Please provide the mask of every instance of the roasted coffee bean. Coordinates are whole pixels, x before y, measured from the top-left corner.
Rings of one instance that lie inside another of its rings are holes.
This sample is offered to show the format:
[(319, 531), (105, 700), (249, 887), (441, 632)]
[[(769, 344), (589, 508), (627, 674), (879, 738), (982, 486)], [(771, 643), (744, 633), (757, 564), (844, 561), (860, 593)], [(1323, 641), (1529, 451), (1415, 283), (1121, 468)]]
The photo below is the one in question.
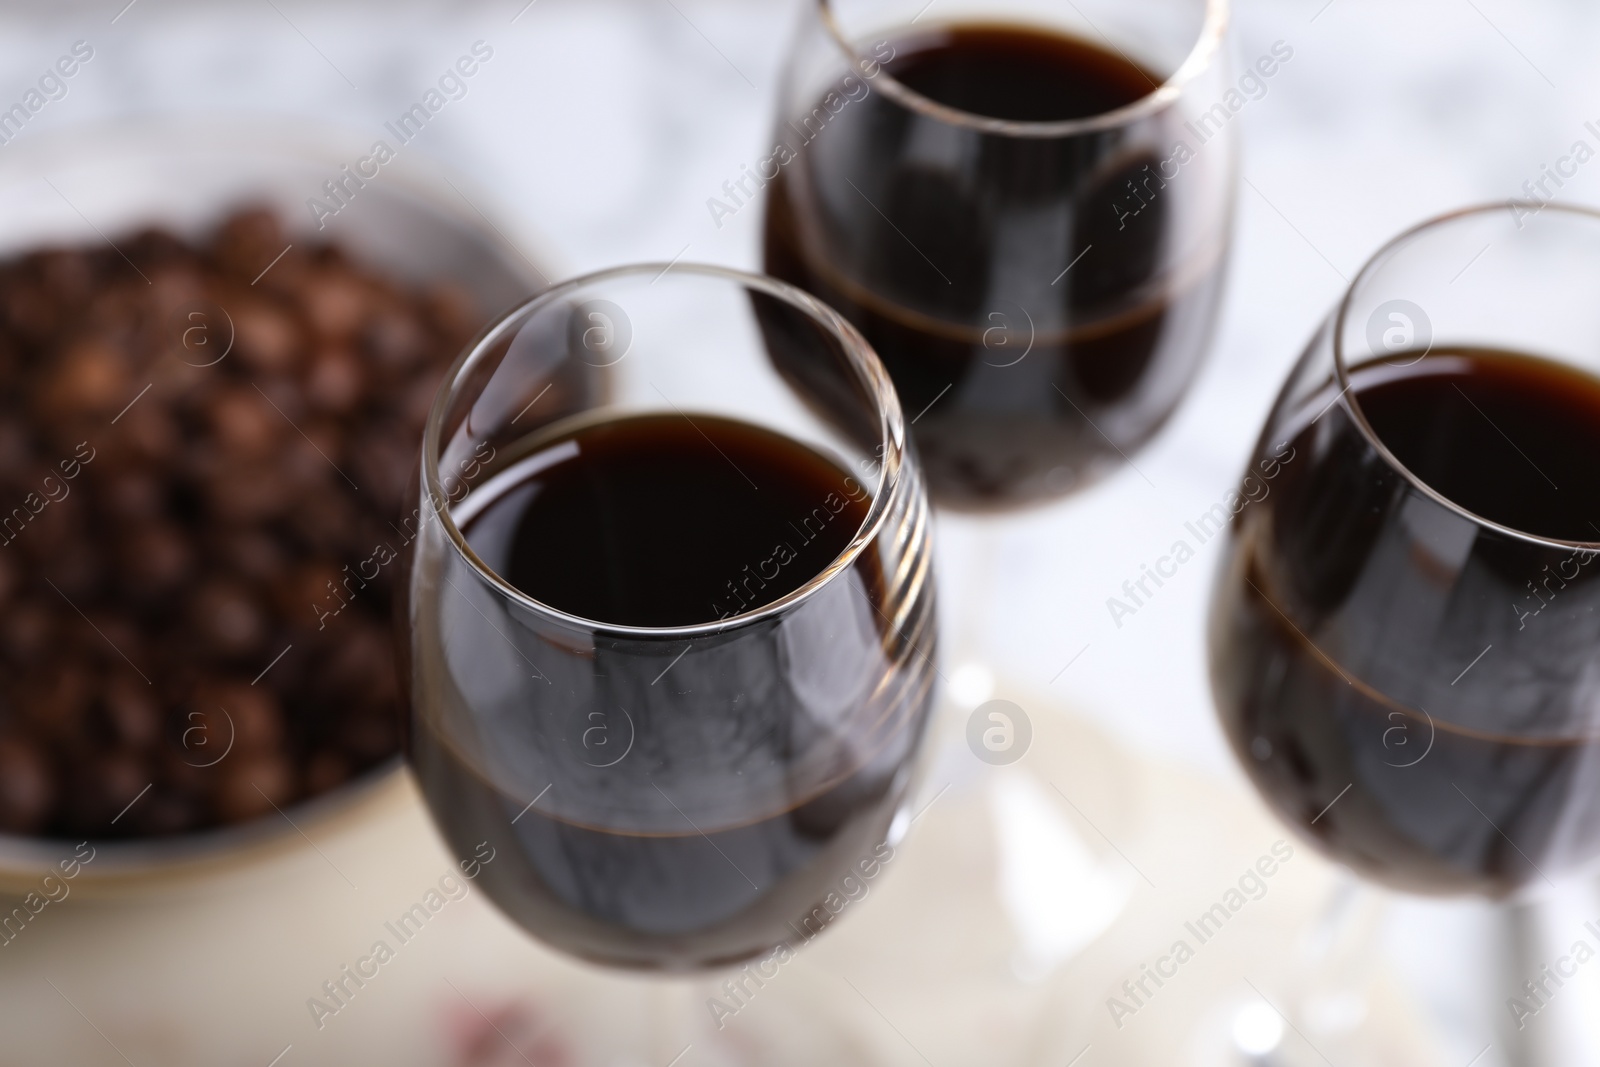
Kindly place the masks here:
[(237, 529), (217, 531), (217, 545), (223, 562), (237, 576), (268, 592), (281, 585), (290, 573), (290, 556), (281, 539), (271, 536), (260, 529), (245, 527)]
[(160, 597), (189, 582), (195, 568), (195, 555), (189, 540), (180, 529), (169, 522), (158, 519), (131, 526), (122, 536), (119, 557), (119, 576), (124, 588), (135, 598), (143, 600)]
[(326, 267), (308, 275), (302, 295), (309, 320), (320, 336), (327, 341), (343, 341), (357, 335), (372, 309), (369, 287), (348, 268)]
[(271, 813), (291, 803), (296, 799), (295, 772), (288, 759), (276, 753), (262, 753), (251, 755), (241, 754), (239, 759), (229, 758), (218, 765), (219, 777), (212, 801), (215, 814), (222, 822), (235, 822)]
[(138, 800), (148, 799), (139, 795), (154, 782), (149, 767), (133, 753), (127, 750), (93, 751), (86, 752), (81, 750), (68, 758), (69, 776), (70, 787), (63, 798), (66, 811), (66, 829), (87, 835), (101, 827), (113, 830), (113, 823)]
[(391, 371), (408, 369), (426, 357), (430, 347), (427, 333), (410, 310), (398, 303), (386, 303), (375, 311), (366, 329), (365, 338), (367, 349), (383, 367)]
[(359, 701), (386, 675), (393, 677), (393, 658), (389, 636), (382, 626), (365, 620), (351, 622), (323, 668), (330, 691), (340, 699)]
[(348, 714), (339, 727), (338, 738), (342, 750), (359, 763), (369, 764), (396, 750), (398, 743), (398, 723), (394, 709), (360, 708)]
[(203, 583), (192, 599), (191, 616), (196, 636), (205, 648), (221, 658), (239, 658), (260, 650), (267, 631), (267, 616), (250, 589), (225, 579), (217, 578)]
[(420, 442), (396, 426), (385, 423), (361, 435), (351, 446), (352, 474), (364, 486), (381, 499), (390, 515), (399, 513), (404, 502), (405, 490), (409, 485), (420, 461)]
[(232, 386), (218, 391), (211, 401), (208, 416), (211, 438), (229, 460), (250, 461), (272, 453), (290, 427), (260, 392), (248, 386)]
[(261, 461), (250, 465), (214, 464), (206, 483), (209, 509), (212, 516), (228, 525), (242, 525), (262, 522), (283, 517), (292, 511), (304, 486), (295, 484), (279, 462)]
[(41, 746), (19, 738), (0, 738), (0, 830), (9, 833), (32, 833), (43, 829), (56, 803), (57, 786), (54, 772)]
[(127, 467), (98, 479), (103, 507), (113, 518), (129, 520), (158, 520), (162, 516), (165, 506), (165, 487), (153, 470), (141, 467)]
[(418, 374), (408, 382), (397, 398), (398, 404), (395, 412), (408, 424), (425, 423), (438, 390), (442, 372), (434, 367)]
[(14, 665), (25, 665), (37, 661), (56, 633), (57, 622), (55, 613), (36, 602), (30, 601), (16, 604), (0, 617), (0, 641), (7, 656)]
[[(229, 313), (233, 328), (234, 350), (251, 371), (272, 374), (283, 374), (291, 371), (300, 359), (304, 342), (301, 328), (289, 313), (270, 302), (248, 298), (237, 303)], [(217, 331), (220, 341), (222, 323), (210, 328)], [(217, 353), (209, 358), (220, 358)]]
[(87, 675), (85, 665), (70, 663), (62, 659), (50, 659), (28, 671), (13, 693), (15, 709), (23, 719), (31, 724), (37, 736), (59, 740), (72, 740), (84, 735), (86, 712), (92, 697), (91, 680)]
[(418, 290), (378, 276), (330, 246), (287, 236), (269, 210), (250, 210), (229, 218), (201, 245), (157, 229), (113, 237), (138, 268), (104, 245), (41, 251), (0, 265), (0, 832), (81, 838), (171, 835), (257, 817), (342, 784), (397, 753), (399, 695), (387, 621), (406, 525), (406, 499), (432, 394), (445, 369), (482, 320), (461, 289), (447, 283)]
[[(151, 295), (157, 313), (146, 320), (145, 327), (155, 332), (145, 337), (144, 346), (163, 352), (171, 345), (181, 345), (189, 327), (203, 323), (204, 314), (192, 317), (189, 313), (203, 307), (207, 301), (205, 280), (196, 262), (182, 261), (145, 269), (151, 283)], [(189, 334), (191, 341), (199, 341), (200, 334)], [(176, 337), (171, 330), (176, 326)]]
[(189, 262), (196, 256), (188, 245), (175, 235), (159, 229), (140, 230), (121, 247), (122, 251), (139, 265), (145, 275), (159, 274), (163, 268)]
[(16, 564), (9, 555), (0, 555), (0, 609), (5, 608), (18, 588), (19, 584), (19, 577)]
[[(49, 576), (61, 594), (73, 603), (83, 603), (96, 598), (104, 592), (103, 584), (107, 576), (107, 567), (90, 543), (80, 535), (69, 538), (51, 537), (51, 544), (67, 547), (68, 551), (62, 552), (56, 567)], [(41, 524), (39, 535), (42, 539), (51, 524)]]
[(366, 396), (366, 375), (359, 359), (349, 350), (336, 347), (320, 350), (311, 363), (306, 378), (305, 390), (312, 407), (320, 412), (337, 415), (348, 414), (357, 408)]
[(218, 266), (249, 279), (255, 278), (289, 242), (283, 233), (275, 215), (268, 209), (252, 209), (237, 213), (222, 224), (212, 241), (212, 251)]
[(41, 384), (37, 400), (43, 412), (53, 417), (69, 417), (80, 412), (114, 414), (133, 397), (127, 359), (117, 347), (100, 337), (75, 342), (63, 351)]
[(118, 743), (128, 748), (139, 750), (150, 749), (159, 742), (162, 732), (162, 710), (154, 687), (137, 676), (119, 673), (106, 684), (103, 696), (104, 709), (113, 734)]
[(154, 758), (153, 773), (170, 795), (184, 797), (197, 816), (203, 813), (208, 796), (218, 776), (215, 768), (230, 756), (225, 729), (216, 743), (212, 743), (199, 732), (190, 733), (200, 722), (185, 715), (172, 720)]
[(176, 457), (182, 445), (181, 430), (171, 411), (159, 404), (145, 404), (145, 396), (121, 417), (116, 428), (118, 443), (125, 443), (131, 457), (145, 460), (154, 465), (166, 465)]
[(0, 418), (0, 477), (8, 478), (23, 467), (32, 463), (34, 459), (34, 444), (28, 428), (20, 419), (8, 413)]
[(133, 831), (146, 836), (168, 836), (195, 828), (200, 824), (202, 817), (199, 804), (188, 796), (163, 789), (153, 791), (139, 801), (127, 816)]
[(88, 297), (95, 282), (95, 272), (90, 257), (81, 251), (65, 250), (53, 250), (42, 253), (35, 261), (40, 278), (45, 284), (46, 290), (65, 306), (80, 303)]
[(438, 330), (448, 336), (458, 338), (463, 342), (468, 339), (477, 327), (477, 313), (471, 297), (457, 284), (446, 282), (440, 282), (428, 287), (424, 295), (423, 305)]
[(92, 552), (93, 548), (85, 544), (87, 510), (79, 493), (55, 501), (42, 493), (30, 491), (6, 518), (17, 521), (16, 541), (24, 554), (46, 566), (58, 584), (71, 597), (82, 594), (84, 590), (65, 589), (56, 573), (75, 572), (67, 581), (99, 572), (91, 560), (82, 559), (83, 552)]
[(350, 593), (342, 585), (344, 571), (329, 559), (304, 562), (297, 566), (277, 589), (277, 609), (281, 618), (293, 622), (314, 624), (319, 620), (314, 607), (320, 606), (329, 611), (338, 608)]
[(235, 751), (246, 753), (279, 750), (285, 739), (283, 715), (276, 699), (269, 689), (233, 681), (211, 681), (198, 686), (192, 699), (193, 710), (192, 721), (203, 727), (209, 743), (215, 745), (218, 751), (231, 740)]
[(308, 793), (314, 795), (330, 791), (350, 779), (351, 767), (349, 760), (340, 753), (329, 750), (315, 752), (306, 764), (305, 783)]
[(47, 343), (58, 327), (57, 305), (47, 284), (16, 278), (0, 294), (0, 312), (8, 329), (21, 341), (30, 345)]
[(142, 630), (120, 607), (112, 608), (97, 605), (89, 608), (87, 614), (89, 626), (78, 631), (78, 647), (108, 666), (121, 667), (145, 658), (146, 647)]
[(341, 556), (354, 549), (357, 517), (355, 508), (336, 490), (310, 495), (299, 501), (289, 511), (287, 525), (296, 532), (301, 540), (319, 552), (332, 556)]

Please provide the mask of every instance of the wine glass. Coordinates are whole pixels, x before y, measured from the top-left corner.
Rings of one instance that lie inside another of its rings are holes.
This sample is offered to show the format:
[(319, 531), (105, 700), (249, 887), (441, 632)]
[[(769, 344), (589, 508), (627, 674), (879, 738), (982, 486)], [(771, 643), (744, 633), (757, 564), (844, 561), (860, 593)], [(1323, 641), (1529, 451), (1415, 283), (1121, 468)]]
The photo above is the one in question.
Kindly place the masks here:
[[(477, 882), (504, 912), (541, 940), (578, 957), (617, 967), (682, 972), (725, 965), (815, 938), (859, 881), (876, 873), (878, 849), (904, 830), (903, 807), (932, 697), (935, 626), (925, 488), (887, 375), (857, 331), (814, 298), (772, 279), (712, 267), (661, 264), (619, 268), (560, 284), (503, 316), (457, 361), (436, 398), (424, 440), (401, 626), (410, 699), (409, 756), (435, 821), (454, 851), (470, 856), (485, 841), (496, 857)], [(810, 387), (803, 395), (778, 367), (803, 355)], [(761, 515), (775, 521), (747, 538)]]
[[(1600, 213), (1515, 202), (1466, 210), (1423, 224), (1391, 242), (1363, 269), (1291, 374), (1269, 418), (1239, 490), (1211, 523), (1227, 540), (1210, 616), (1210, 661), (1216, 701), (1232, 748), (1269, 805), (1306, 840), (1362, 877), (1410, 893), (1522, 900), (1600, 857), (1600, 699), (1600, 525), (1600, 322), (1592, 311), (1600, 274)], [(1521, 974), (1496, 1014), (1522, 1025), (1542, 1005), (1520, 986)]]
[[(960, 581), (945, 581), (953, 629), (949, 692), (956, 712), (977, 711), (998, 688), (987, 638), (1001, 549), (995, 516), (1059, 500), (1123, 466), (1165, 424), (1193, 377), (1211, 340), (1230, 243), (1236, 182), (1238, 112), (1266, 88), (1280, 61), (1270, 56), (1235, 82), (1225, 53), (1225, 0), (806, 0), (783, 80), (771, 151), (726, 188), (725, 208), (765, 187), (764, 269), (821, 297), (860, 329), (884, 362), (902, 400), (940, 517), (947, 562)], [(1015, 711), (988, 720), (1011, 736)]]
[[(808, 0), (784, 80), (772, 152), (731, 193), (767, 185), (766, 271), (816, 293), (857, 325), (885, 363), (909, 417), (936, 504), (960, 511), (995, 512), (1059, 498), (1122, 464), (1163, 425), (1191, 380), (1210, 341), (1230, 239), (1236, 165), (1236, 114), (1248, 100), (1233, 84), (1221, 45), (1227, 17), (1223, 0)], [(1245, 79), (1263, 92), (1279, 61), (1268, 55)]]

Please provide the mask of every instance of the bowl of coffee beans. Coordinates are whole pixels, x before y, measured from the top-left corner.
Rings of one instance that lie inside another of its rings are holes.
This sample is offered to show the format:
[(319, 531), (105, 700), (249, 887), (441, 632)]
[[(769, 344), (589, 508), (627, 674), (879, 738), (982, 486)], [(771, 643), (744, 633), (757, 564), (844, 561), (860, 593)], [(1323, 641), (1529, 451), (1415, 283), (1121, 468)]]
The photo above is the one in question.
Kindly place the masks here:
[(291, 130), (160, 124), (63, 134), (9, 147), (0, 163), (0, 196), (11, 206), (0, 228), (0, 882), (26, 884), (89, 842), (96, 858), (82, 868), (92, 881), (177, 872), (297, 839), (307, 824), (350, 811), (399, 773), (400, 703), (390, 616), (399, 560), (419, 518), (403, 514), (426, 416), (440, 376), (492, 315), (539, 289), (544, 279), (480, 211), (481, 198), (399, 145), (382, 154), (364, 138)]

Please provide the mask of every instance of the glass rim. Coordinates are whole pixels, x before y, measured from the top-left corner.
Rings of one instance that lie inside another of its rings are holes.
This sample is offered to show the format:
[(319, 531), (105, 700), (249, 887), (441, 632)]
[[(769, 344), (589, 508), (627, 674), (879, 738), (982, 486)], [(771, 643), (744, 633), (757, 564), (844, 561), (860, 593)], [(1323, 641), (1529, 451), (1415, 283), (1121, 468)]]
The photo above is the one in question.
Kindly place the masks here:
[[(892, 504), (905, 487), (904, 472), (907, 442), (903, 413), (887, 372), (873, 349), (855, 327), (826, 304), (797, 287), (765, 275), (709, 264), (674, 261), (637, 263), (608, 268), (557, 283), (499, 315), (468, 344), (447, 371), (436, 392), (424, 430), (420, 466), (427, 510), (439, 519), (457, 555), (500, 595), (544, 618), (583, 631), (621, 637), (682, 639), (707, 636), (770, 619), (788, 612), (842, 574), (880, 534)], [(474, 552), (454, 519), (438, 466), (444, 418), (458, 397), (460, 386), (493, 348), (523, 326), (530, 315), (585, 288), (621, 278), (664, 275), (671, 271), (734, 284), (777, 298), (804, 313), (840, 342), (843, 352), (869, 392), (878, 415), (881, 455), (873, 503), (849, 543), (830, 563), (789, 594), (751, 610), (709, 622), (669, 627), (640, 627), (597, 620), (565, 612), (528, 595), (503, 578)]]
[(1513, 199), (1470, 205), (1434, 216), (1412, 226), (1388, 241), (1366, 261), (1350, 283), (1338, 306), (1332, 329), (1332, 342), (1336, 384), (1341, 388), (1336, 400), (1346, 408), (1361, 434), (1386, 464), (1398, 472), (1417, 490), (1476, 525), (1528, 543), (1556, 548), (1600, 551), (1600, 541), (1573, 541), (1536, 534), (1491, 520), (1463, 506), (1438, 491), (1399, 460), (1383, 442), (1367, 420), (1351, 383), (1344, 348), (1344, 332), (1357, 295), (1364, 283), (1399, 252), (1424, 235), (1467, 219), (1482, 217), (1501, 211), (1515, 212), (1518, 208), (1540, 212), (1554, 212), (1593, 223), (1600, 223), (1600, 210), (1581, 206)]
[[(1150, 93), (1118, 108), (1092, 116), (1047, 122), (1004, 120), (945, 105), (903, 84), (879, 64), (879, 72), (873, 79), (893, 100), (946, 123), (993, 135), (1040, 139), (1072, 136), (1118, 128), (1165, 109), (1177, 101), (1188, 84), (1213, 65), (1225, 37), (1229, 19), (1229, 0), (1201, 0), (1206, 12), (1196, 41), (1178, 68)], [(860, 53), (844, 32), (834, 14), (834, 0), (811, 0), (825, 29), (855, 70), (863, 71), (877, 61)]]

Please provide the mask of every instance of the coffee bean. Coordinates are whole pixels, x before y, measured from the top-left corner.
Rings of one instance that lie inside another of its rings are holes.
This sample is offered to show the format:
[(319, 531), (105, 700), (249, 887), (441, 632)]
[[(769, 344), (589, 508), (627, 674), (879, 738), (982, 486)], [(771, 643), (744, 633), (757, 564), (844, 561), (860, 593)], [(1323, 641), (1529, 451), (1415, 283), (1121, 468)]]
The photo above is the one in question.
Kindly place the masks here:
[(290, 572), (289, 554), (281, 540), (255, 528), (245, 527), (220, 533), (218, 540), (222, 558), (233, 573), (264, 591), (269, 592), (283, 583)]
[(306, 377), (306, 394), (312, 406), (321, 412), (338, 415), (350, 413), (364, 400), (366, 388), (366, 377), (359, 360), (351, 351), (341, 348), (329, 348), (320, 350), (312, 362)]
[(372, 316), (365, 334), (366, 347), (379, 364), (392, 371), (408, 369), (427, 356), (429, 346), (427, 333), (411, 312), (403, 304), (385, 302)]
[(206, 799), (218, 777), (217, 767), (231, 755), (227, 748), (226, 725), (214, 745), (199, 727), (202, 720), (189, 718), (187, 713), (169, 721), (162, 743), (155, 754), (153, 772), (169, 795), (185, 797), (189, 806), (199, 813), (207, 806)]
[(344, 699), (359, 700), (375, 685), (380, 685), (385, 676), (393, 677), (393, 660), (389, 638), (380, 625), (362, 620), (351, 623), (324, 666), (326, 680), (331, 692)]
[(458, 284), (447, 282), (439, 282), (428, 287), (424, 295), (423, 306), (438, 330), (447, 336), (464, 342), (476, 330), (478, 314), (470, 295)]
[(205, 484), (209, 495), (209, 510), (214, 517), (228, 524), (245, 525), (279, 518), (289, 513), (295, 507), (299, 486), (295, 485), (279, 463), (264, 461), (248, 465), (212, 464)]
[(119, 519), (136, 520), (158, 520), (163, 514), (165, 503), (164, 486), (153, 471), (142, 467), (128, 467), (97, 479), (101, 493), (101, 500), (108, 513)]
[(139, 801), (125, 818), (133, 831), (144, 836), (156, 837), (173, 835), (198, 827), (202, 818), (200, 807), (196, 800), (163, 787), (159, 787)]
[(271, 374), (285, 374), (292, 370), (301, 357), (304, 342), (301, 329), (292, 316), (275, 304), (260, 299), (245, 299), (234, 304), (230, 314), (234, 331), (235, 349), (239, 357), (252, 371)]
[(19, 586), (19, 578), (17, 566), (9, 555), (0, 555), (0, 610), (4, 609)]
[(431, 368), (418, 374), (407, 383), (397, 398), (397, 413), (409, 424), (425, 423), (437, 393), (441, 375), (437, 368)]
[(28, 428), (21, 420), (8, 415), (0, 418), (0, 472), (13, 472), (26, 465), (31, 465), (34, 460), (34, 448), (32, 438)]
[(346, 555), (357, 546), (353, 538), (357, 516), (353, 505), (335, 490), (309, 496), (299, 502), (289, 513), (288, 524), (303, 541), (322, 553), (332, 556)]
[(234, 214), (202, 245), (158, 229), (113, 237), (138, 267), (103, 245), (47, 250), (0, 262), (0, 654), (8, 684), (0, 689), (0, 833), (104, 837), (175, 834), (253, 818), (342, 784), (397, 752), (400, 698), (386, 613), (401, 564), (376, 562), (379, 544), (397, 550), (425, 418), (439, 378), (481, 319), (462, 289), (446, 284), (419, 290), (379, 277), (327, 244), (288, 238), (269, 210)]
[(224, 761), (217, 767), (221, 773), (212, 801), (214, 813), (224, 822), (236, 822), (272, 813), (296, 800), (295, 773), (289, 761), (280, 754), (262, 753)]
[(194, 259), (194, 253), (184, 241), (175, 235), (160, 229), (148, 228), (137, 232), (122, 245), (121, 251), (141, 267), (141, 272), (147, 276), (162, 273), (164, 268), (186, 263)]
[(89, 256), (80, 251), (64, 250), (45, 251), (35, 260), (39, 275), (47, 291), (51, 293), (65, 306), (83, 301), (89, 296), (95, 281), (95, 273)]
[[(16, 709), (22, 718), (30, 723), (36, 736), (57, 739), (73, 739), (85, 733), (85, 715), (92, 697), (91, 680), (82, 664), (70, 663), (61, 658), (51, 658), (33, 667), (16, 687), (14, 694)], [(59, 655), (60, 649), (51, 649)]]
[(57, 786), (54, 773), (41, 747), (34, 743), (18, 738), (0, 738), (0, 830), (9, 833), (32, 833), (43, 828), (56, 803)]
[(109, 666), (121, 668), (131, 659), (135, 661), (145, 658), (146, 646), (143, 630), (119, 605), (112, 607), (97, 605), (89, 607), (87, 615), (90, 626), (78, 631), (78, 647)]
[(119, 552), (119, 575), (124, 587), (134, 598), (147, 599), (161, 596), (188, 582), (195, 567), (195, 556), (189, 541), (179, 528), (168, 522), (158, 519), (137, 524), (124, 533)]
[(348, 714), (339, 727), (338, 740), (344, 752), (360, 763), (369, 764), (394, 751), (398, 742), (398, 726), (394, 709), (361, 708)]
[(277, 590), (276, 608), (282, 618), (315, 624), (318, 618), (315, 609), (318, 605), (327, 611), (336, 610), (352, 593), (342, 585), (344, 571), (327, 559), (300, 563)]
[(279, 444), (285, 432), (293, 430), (261, 394), (249, 386), (232, 386), (219, 390), (212, 399), (207, 414), (213, 440), (229, 460), (246, 462), (271, 454)]
[(285, 732), (282, 712), (271, 690), (241, 682), (221, 680), (204, 683), (197, 688), (192, 700), (193, 710), (201, 717), (194, 720), (203, 724), (209, 740), (220, 750), (231, 736), (236, 752), (247, 753), (278, 750), (284, 742)]
[(317, 333), (327, 341), (342, 342), (357, 336), (371, 310), (372, 304), (369, 286), (348, 269), (326, 268), (312, 274), (303, 293), (307, 315)]
[(246, 587), (222, 578), (207, 580), (193, 596), (191, 612), (195, 635), (205, 648), (222, 658), (239, 658), (261, 650), (267, 627), (267, 620), (261, 606)]
[(89, 339), (72, 344), (60, 356), (42, 384), (38, 397), (41, 408), (52, 416), (60, 417), (79, 412), (114, 414), (133, 397), (127, 363), (122, 351), (103, 339)]
[(57, 306), (47, 285), (18, 277), (0, 293), (0, 314), (9, 330), (25, 343), (36, 344), (47, 342), (58, 329), (58, 317)]
[(16, 604), (0, 617), (0, 643), (13, 664), (24, 665), (37, 660), (56, 634), (56, 614), (39, 603), (30, 601)]
[(383, 424), (362, 434), (350, 448), (354, 475), (369, 491), (382, 500), (386, 511), (392, 515), (401, 513), (405, 500), (405, 492), (418, 471), (420, 442), (391, 424)]
[(76, 754), (78, 764), (70, 775), (71, 786), (65, 798), (68, 826), (79, 833), (89, 834), (102, 827), (110, 829), (113, 822), (137, 800), (147, 799), (140, 796), (146, 786), (154, 784), (151, 771), (139, 757), (130, 751), (120, 749)]
[(288, 243), (273, 212), (263, 207), (239, 212), (224, 222), (219, 228), (212, 242), (212, 251), (219, 265), (247, 279), (254, 279)]
[(340, 753), (324, 749), (313, 754), (306, 766), (306, 787), (308, 792), (314, 795), (330, 791), (349, 779), (351, 772), (350, 762)]
[(116, 429), (118, 443), (125, 443), (132, 457), (142, 459), (157, 465), (167, 465), (176, 456), (182, 444), (181, 431), (171, 411), (159, 404), (146, 404), (147, 396), (134, 405), (119, 421)]
[(105, 711), (115, 738), (122, 745), (132, 749), (145, 750), (152, 748), (160, 740), (162, 728), (162, 711), (153, 687), (137, 676), (123, 673), (112, 678), (105, 687), (103, 699)]

